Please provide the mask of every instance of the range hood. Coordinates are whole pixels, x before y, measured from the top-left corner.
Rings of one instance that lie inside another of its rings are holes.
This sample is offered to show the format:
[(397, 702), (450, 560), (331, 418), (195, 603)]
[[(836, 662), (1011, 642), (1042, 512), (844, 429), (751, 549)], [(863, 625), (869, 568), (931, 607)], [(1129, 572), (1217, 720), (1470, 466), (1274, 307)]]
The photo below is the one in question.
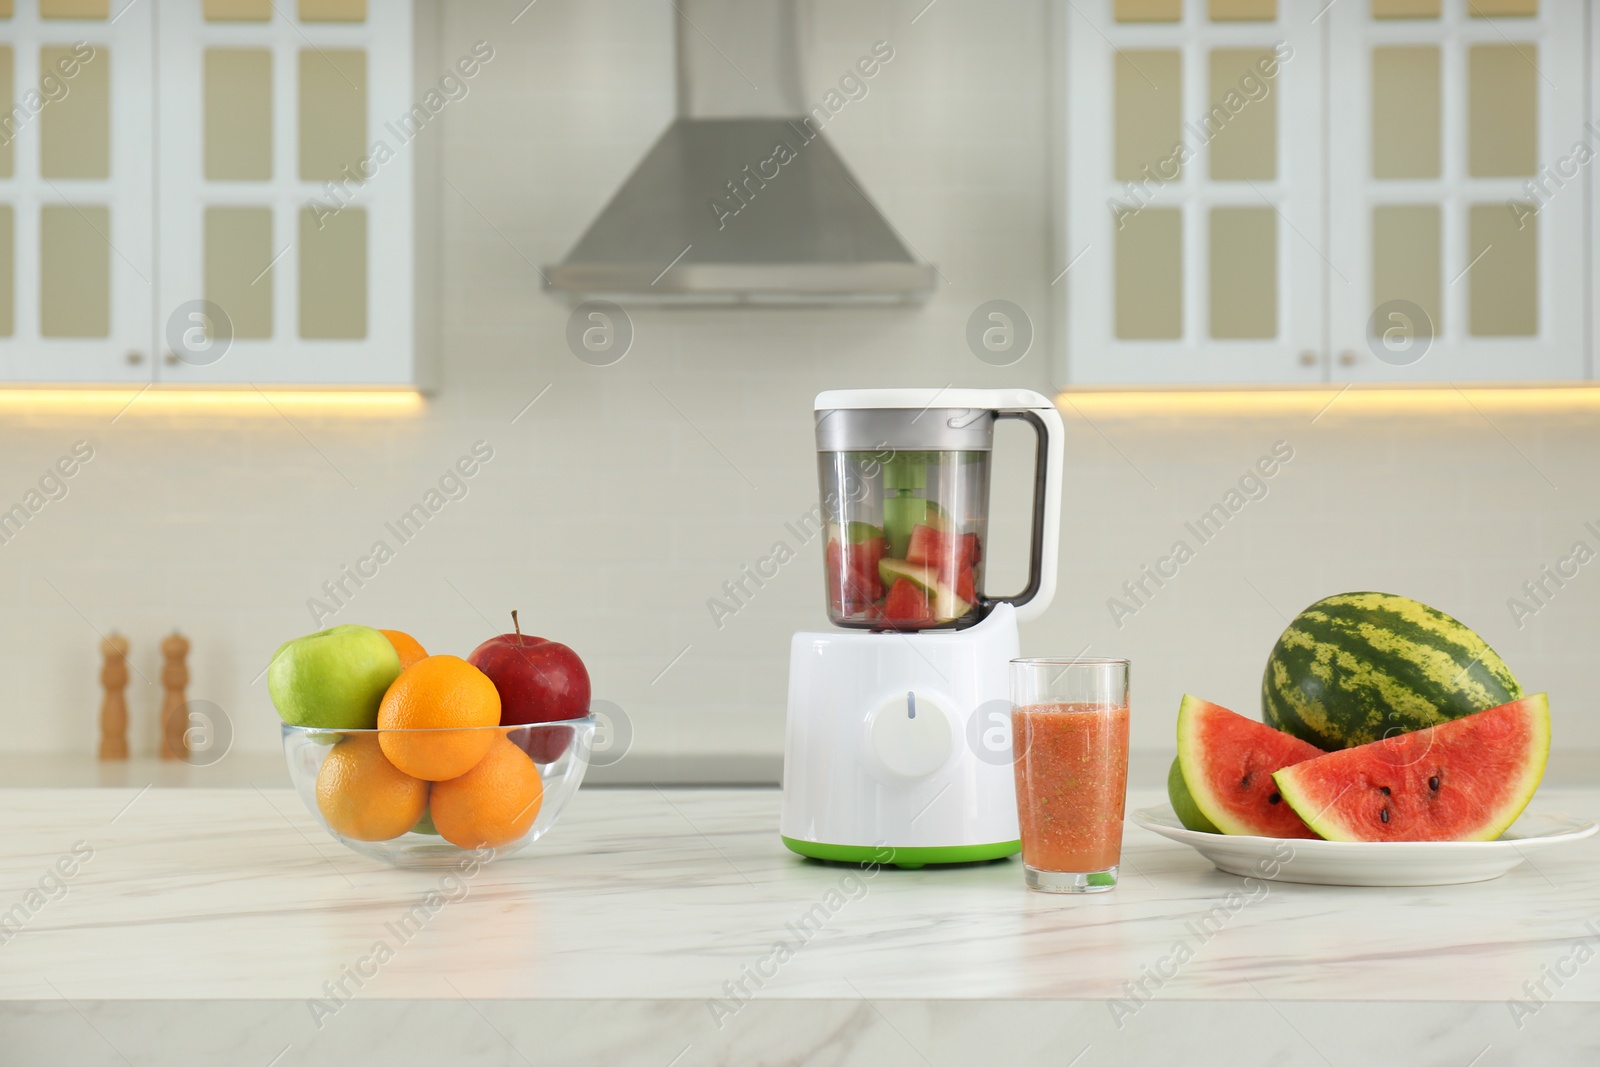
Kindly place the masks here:
[[(545, 268), (546, 288), (580, 299), (603, 298), (629, 303), (892, 303), (921, 301), (932, 291), (937, 271), (912, 253), (829, 144), (824, 129), (833, 116), (821, 102), (808, 106), (801, 89), (797, 17), (794, 0), (675, 0), (678, 115), (560, 264)], [(851, 108), (871, 108), (871, 81), (860, 79), (869, 92)]]

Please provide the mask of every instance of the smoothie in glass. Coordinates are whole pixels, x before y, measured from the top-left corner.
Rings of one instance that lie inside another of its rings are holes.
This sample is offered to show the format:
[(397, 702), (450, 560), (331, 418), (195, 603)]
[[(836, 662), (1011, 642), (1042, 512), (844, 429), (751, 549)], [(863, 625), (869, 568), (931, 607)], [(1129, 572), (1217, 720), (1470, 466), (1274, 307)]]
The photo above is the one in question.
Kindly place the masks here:
[(1129, 739), (1129, 708), (1087, 704), (1048, 703), (1013, 709), (1013, 740), (1021, 755), (1014, 765), (1024, 863), (1035, 870), (1062, 872), (1103, 872), (1118, 867), (1124, 816)]
[(1043, 892), (1076, 893), (1107, 891), (1117, 884), (1125, 806), (1129, 748), (1129, 663), (1124, 659), (1014, 659), (1010, 665), (1015, 786), (1026, 886)]

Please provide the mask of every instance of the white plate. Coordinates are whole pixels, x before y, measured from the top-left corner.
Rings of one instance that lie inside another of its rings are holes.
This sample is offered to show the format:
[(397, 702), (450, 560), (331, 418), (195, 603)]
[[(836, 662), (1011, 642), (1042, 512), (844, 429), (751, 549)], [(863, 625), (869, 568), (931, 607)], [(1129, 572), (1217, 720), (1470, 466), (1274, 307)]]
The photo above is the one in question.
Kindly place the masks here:
[(1231, 874), (1300, 883), (1347, 886), (1417, 886), (1455, 884), (1494, 879), (1512, 869), (1534, 852), (1581, 840), (1600, 829), (1594, 821), (1555, 814), (1527, 812), (1498, 840), (1479, 842), (1340, 842), (1317, 839), (1288, 839), (1204, 833), (1184, 828), (1169, 805), (1134, 811), (1132, 817), (1140, 827), (1196, 849), (1219, 869)]

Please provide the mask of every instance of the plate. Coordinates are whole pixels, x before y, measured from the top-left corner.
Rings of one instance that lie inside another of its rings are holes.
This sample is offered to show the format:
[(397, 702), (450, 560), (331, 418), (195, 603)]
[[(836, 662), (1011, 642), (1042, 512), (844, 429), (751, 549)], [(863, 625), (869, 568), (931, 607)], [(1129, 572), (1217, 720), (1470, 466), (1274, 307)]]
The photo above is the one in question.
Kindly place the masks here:
[(1131, 818), (1141, 827), (1196, 849), (1220, 870), (1235, 875), (1298, 883), (1344, 886), (1430, 886), (1486, 881), (1503, 875), (1534, 853), (1589, 838), (1600, 828), (1596, 822), (1564, 815), (1525, 812), (1501, 838), (1489, 842), (1342, 842), (1317, 839), (1287, 839), (1205, 833), (1186, 829), (1168, 804), (1134, 811)]

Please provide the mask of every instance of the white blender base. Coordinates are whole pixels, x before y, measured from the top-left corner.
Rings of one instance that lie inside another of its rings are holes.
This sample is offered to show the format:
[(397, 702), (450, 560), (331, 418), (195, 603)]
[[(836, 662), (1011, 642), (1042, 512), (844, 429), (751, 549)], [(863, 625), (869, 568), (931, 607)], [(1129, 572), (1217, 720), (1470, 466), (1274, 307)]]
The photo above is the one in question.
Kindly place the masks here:
[(967, 629), (906, 634), (842, 631), (795, 634), (792, 640), (780, 833), (790, 850), (818, 859), (915, 867), (928, 863), (965, 862), (1013, 855), (1020, 847), (1009, 739), (1009, 662), (1020, 654), (1015, 608), (999, 603), (983, 621)]

